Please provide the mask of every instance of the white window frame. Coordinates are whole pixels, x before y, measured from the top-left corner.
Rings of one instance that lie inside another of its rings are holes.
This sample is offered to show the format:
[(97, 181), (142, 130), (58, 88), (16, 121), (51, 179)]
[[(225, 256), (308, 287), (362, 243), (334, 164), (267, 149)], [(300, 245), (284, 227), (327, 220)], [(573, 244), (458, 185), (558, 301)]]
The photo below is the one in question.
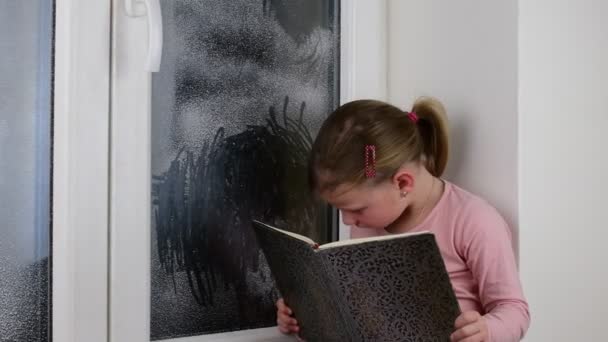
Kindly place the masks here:
[[(53, 341), (70, 342), (149, 342), (150, 306), (150, 180), (150, 74), (143, 71), (143, 63), (147, 50), (147, 23), (145, 18), (127, 18), (124, 12), (124, 0), (102, 1), (56, 0), (55, 84), (53, 178), (53, 252), (52, 259)], [(386, 0), (342, 0), (341, 28), (341, 103), (361, 98), (387, 99)], [(182, 342), (277, 341), (286, 339), (273, 328), (267, 328), (169, 340)], [(350, 237), (347, 227), (340, 225), (340, 239)]]
[(55, 43), (53, 130), (52, 269), (52, 339), (58, 342), (107, 342), (108, 290), (108, 160), (110, 48), (110, 2), (104, 1), (56, 0)]

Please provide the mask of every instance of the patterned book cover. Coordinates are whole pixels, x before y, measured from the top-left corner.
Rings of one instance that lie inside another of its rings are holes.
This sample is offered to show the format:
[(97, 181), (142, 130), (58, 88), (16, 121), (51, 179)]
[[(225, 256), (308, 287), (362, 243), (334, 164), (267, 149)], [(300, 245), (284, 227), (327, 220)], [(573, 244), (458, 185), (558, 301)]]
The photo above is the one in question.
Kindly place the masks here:
[(374, 238), (358, 239), (318, 246), (311, 240), (256, 222), (255, 226), (259, 244), (265, 254), (280, 292), (292, 308), (301, 327), (301, 337), (308, 341), (400, 341), (448, 341), (456, 318), (460, 312), (450, 281), (433, 234), (429, 233), (404, 234)]
[(460, 312), (445, 266), (433, 234), (429, 233), (396, 236), (392, 239), (372, 240), (365, 239), (364, 243), (348, 244), (333, 248), (319, 249), (318, 254), (323, 257), (326, 271), (331, 283), (336, 286), (341, 299), (339, 303), (341, 311), (350, 314), (356, 325), (355, 330), (361, 341), (429, 341), (449, 341), (449, 336), (454, 330), (454, 322)]
[(279, 291), (288, 306), (292, 309), (295, 314), (301, 329), (300, 336), (308, 342), (321, 341), (350, 341), (349, 330), (344, 326), (343, 317), (338, 311), (337, 296), (332, 290), (327, 278), (327, 273), (323, 269), (321, 258), (317, 254), (310, 242), (306, 242), (264, 224), (254, 221), (254, 227), (258, 243), (267, 260)]

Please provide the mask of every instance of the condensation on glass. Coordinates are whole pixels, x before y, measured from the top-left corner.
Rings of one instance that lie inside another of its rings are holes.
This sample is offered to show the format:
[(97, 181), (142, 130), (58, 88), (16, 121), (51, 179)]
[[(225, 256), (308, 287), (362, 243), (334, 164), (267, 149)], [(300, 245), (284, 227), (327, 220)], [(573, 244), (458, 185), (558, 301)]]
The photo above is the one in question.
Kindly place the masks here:
[(10, 341), (45, 342), (50, 340), (50, 231), (51, 121), (53, 14), (53, 2), (49, 0), (16, 1), (0, 0), (0, 7), (0, 322), (0, 341)]
[(301, 233), (323, 242), (333, 239), (335, 213), (312, 196), (308, 188), (306, 164), (311, 143), (323, 120), (339, 104), (339, 1), (318, 0), (165, 0), (161, 3), (164, 28), (164, 44), (161, 71), (153, 75), (152, 98), (152, 203), (151, 336), (153, 340), (271, 326), (276, 324), (274, 303), (278, 295), (268, 268), (251, 229), (251, 219), (258, 219)]

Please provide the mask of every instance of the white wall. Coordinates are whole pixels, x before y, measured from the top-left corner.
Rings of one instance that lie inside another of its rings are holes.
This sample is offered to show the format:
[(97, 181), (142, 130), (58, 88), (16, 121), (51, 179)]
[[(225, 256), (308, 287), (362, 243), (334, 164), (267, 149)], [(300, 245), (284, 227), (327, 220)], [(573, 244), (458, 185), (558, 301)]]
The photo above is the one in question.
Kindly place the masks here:
[(519, 1), (519, 49), (520, 177), (520, 269), (524, 286), (532, 311), (532, 322), (527, 341), (608, 341), (608, 291), (608, 211), (603, 197), (608, 193), (608, 134), (608, 2), (603, 0), (559, 1), (551, 0)]
[(414, 99), (422, 95), (434, 96), (443, 102), (447, 109), (452, 131), (451, 142), (452, 149), (446, 177), (467, 189), (484, 197), (499, 209), (513, 228), (517, 227), (517, 11), (517, 4), (512, 1), (498, 1), (390, 0), (388, 4), (389, 36), (388, 101), (405, 109), (410, 109)]

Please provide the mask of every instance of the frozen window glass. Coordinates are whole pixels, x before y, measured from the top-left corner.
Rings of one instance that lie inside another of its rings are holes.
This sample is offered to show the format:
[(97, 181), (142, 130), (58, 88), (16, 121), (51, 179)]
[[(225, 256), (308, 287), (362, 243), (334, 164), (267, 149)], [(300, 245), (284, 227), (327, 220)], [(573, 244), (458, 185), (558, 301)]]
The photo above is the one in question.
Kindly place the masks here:
[(339, 104), (339, 2), (326, 0), (161, 0), (165, 30), (163, 58), (160, 72), (153, 75), (152, 98), (152, 261), (151, 336), (153, 340), (271, 326), (276, 324), (274, 302), (277, 296), (269, 270), (256, 242), (250, 226), (252, 219), (259, 219), (306, 235), (323, 242), (334, 239), (337, 231), (336, 213), (311, 195), (307, 182), (307, 156), (314, 137), (324, 119)]
[(51, 173), (51, 121), (53, 14), (53, 1), (23, 1), (0, 0), (0, 317), (0, 341), (22, 342), (50, 341), (50, 274), (49, 261), (51, 221), (50, 217), (51, 191), (50, 179)]

